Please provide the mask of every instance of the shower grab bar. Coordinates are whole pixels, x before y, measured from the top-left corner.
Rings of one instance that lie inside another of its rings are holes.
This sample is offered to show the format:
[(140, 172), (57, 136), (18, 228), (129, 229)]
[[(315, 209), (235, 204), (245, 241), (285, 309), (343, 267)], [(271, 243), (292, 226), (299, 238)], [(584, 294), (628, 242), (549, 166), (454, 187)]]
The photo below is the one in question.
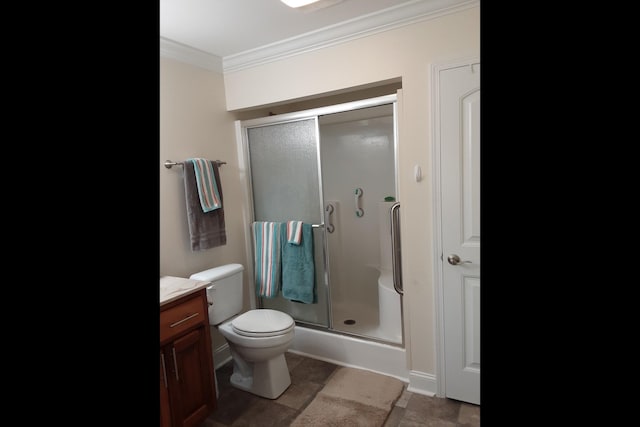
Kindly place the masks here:
[(403, 295), (402, 276), (401, 270), (400, 235), (400, 226), (399, 222), (400, 220), (399, 213), (400, 203), (396, 202), (391, 206), (390, 211), (391, 230), (392, 250), (392, 260), (393, 282), (394, 288), (398, 294)]
[(335, 228), (332, 221), (332, 216), (335, 209), (333, 205), (334, 204), (328, 203), (325, 209), (328, 214), (328, 220), (329, 224), (326, 228), (328, 233), (333, 233), (335, 229)]
[(364, 213), (363, 209), (361, 208), (361, 204), (360, 200), (363, 194), (363, 190), (360, 188), (356, 188), (354, 193), (355, 195), (354, 201), (355, 203), (355, 209), (356, 217), (361, 217), (365, 214)]

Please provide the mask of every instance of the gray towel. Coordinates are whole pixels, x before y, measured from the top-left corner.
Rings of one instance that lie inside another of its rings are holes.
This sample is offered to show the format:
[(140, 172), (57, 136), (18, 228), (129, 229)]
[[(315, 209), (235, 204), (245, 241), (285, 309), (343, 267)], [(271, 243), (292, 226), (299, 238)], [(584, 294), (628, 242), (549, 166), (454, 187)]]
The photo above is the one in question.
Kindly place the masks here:
[(184, 175), (185, 195), (191, 247), (192, 251), (201, 251), (226, 244), (226, 235), (224, 213), (223, 193), (217, 163), (212, 162), (215, 177), (222, 207), (205, 213), (201, 207), (193, 163), (185, 160), (184, 165)]

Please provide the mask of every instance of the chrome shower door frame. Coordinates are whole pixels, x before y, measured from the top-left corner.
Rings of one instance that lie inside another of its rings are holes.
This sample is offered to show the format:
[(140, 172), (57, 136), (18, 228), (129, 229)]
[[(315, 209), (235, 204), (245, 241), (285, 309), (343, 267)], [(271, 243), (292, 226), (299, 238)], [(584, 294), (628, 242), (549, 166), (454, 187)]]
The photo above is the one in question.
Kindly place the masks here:
[(313, 119), (315, 123), (315, 131), (316, 157), (318, 172), (317, 177), (318, 181), (320, 213), (323, 240), (322, 245), (323, 251), (322, 258), (323, 262), (322, 285), (327, 296), (325, 312), (327, 324), (320, 324), (298, 319), (293, 316), (296, 323), (318, 328), (325, 328), (335, 333), (331, 312), (331, 294), (326, 215), (323, 189), (319, 118), (321, 116), (389, 104), (393, 104), (394, 120), (394, 156), (396, 176), (395, 184), (398, 195), (397, 180), (398, 161), (397, 132), (397, 95), (393, 94), (383, 96), (306, 110), (235, 122), (240, 173), (244, 189), (244, 201), (249, 210), (243, 214), (244, 223), (247, 266), (246, 270), (250, 285), (250, 306), (263, 308), (262, 298), (255, 295), (255, 286), (253, 286), (254, 270), (253, 262), (254, 254), (251, 226), (255, 219), (254, 202), (250, 152), (249, 147), (249, 129)]

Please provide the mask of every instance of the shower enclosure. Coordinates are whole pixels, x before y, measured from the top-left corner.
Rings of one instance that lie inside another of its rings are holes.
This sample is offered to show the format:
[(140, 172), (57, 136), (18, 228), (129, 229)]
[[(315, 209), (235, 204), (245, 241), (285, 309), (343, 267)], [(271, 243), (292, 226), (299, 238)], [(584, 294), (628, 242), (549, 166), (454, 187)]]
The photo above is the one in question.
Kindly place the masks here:
[(243, 154), (253, 215), (250, 221), (282, 221), (297, 220), (313, 224), (316, 302), (312, 304), (290, 301), (280, 294), (274, 298), (258, 298), (258, 307), (275, 309), (291, 314), (297, 324), (379, 341), (395, 345), (403, 345), (401, 306), (402, 302), (399, 268), (399, 224), (396, 177), (396, 94), (381, 97), (240, 122)]

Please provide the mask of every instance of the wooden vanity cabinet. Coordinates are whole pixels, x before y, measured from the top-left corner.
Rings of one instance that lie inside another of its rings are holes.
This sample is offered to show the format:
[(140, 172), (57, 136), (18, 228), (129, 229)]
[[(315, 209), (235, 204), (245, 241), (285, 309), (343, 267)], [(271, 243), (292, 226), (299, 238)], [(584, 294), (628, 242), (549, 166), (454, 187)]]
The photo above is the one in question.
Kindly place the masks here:
[(215, 381), (205, 288), (179, 299), (160, 306), (160, 427), (194, 427), (202, 423), (214, 410), (216, 406)]

